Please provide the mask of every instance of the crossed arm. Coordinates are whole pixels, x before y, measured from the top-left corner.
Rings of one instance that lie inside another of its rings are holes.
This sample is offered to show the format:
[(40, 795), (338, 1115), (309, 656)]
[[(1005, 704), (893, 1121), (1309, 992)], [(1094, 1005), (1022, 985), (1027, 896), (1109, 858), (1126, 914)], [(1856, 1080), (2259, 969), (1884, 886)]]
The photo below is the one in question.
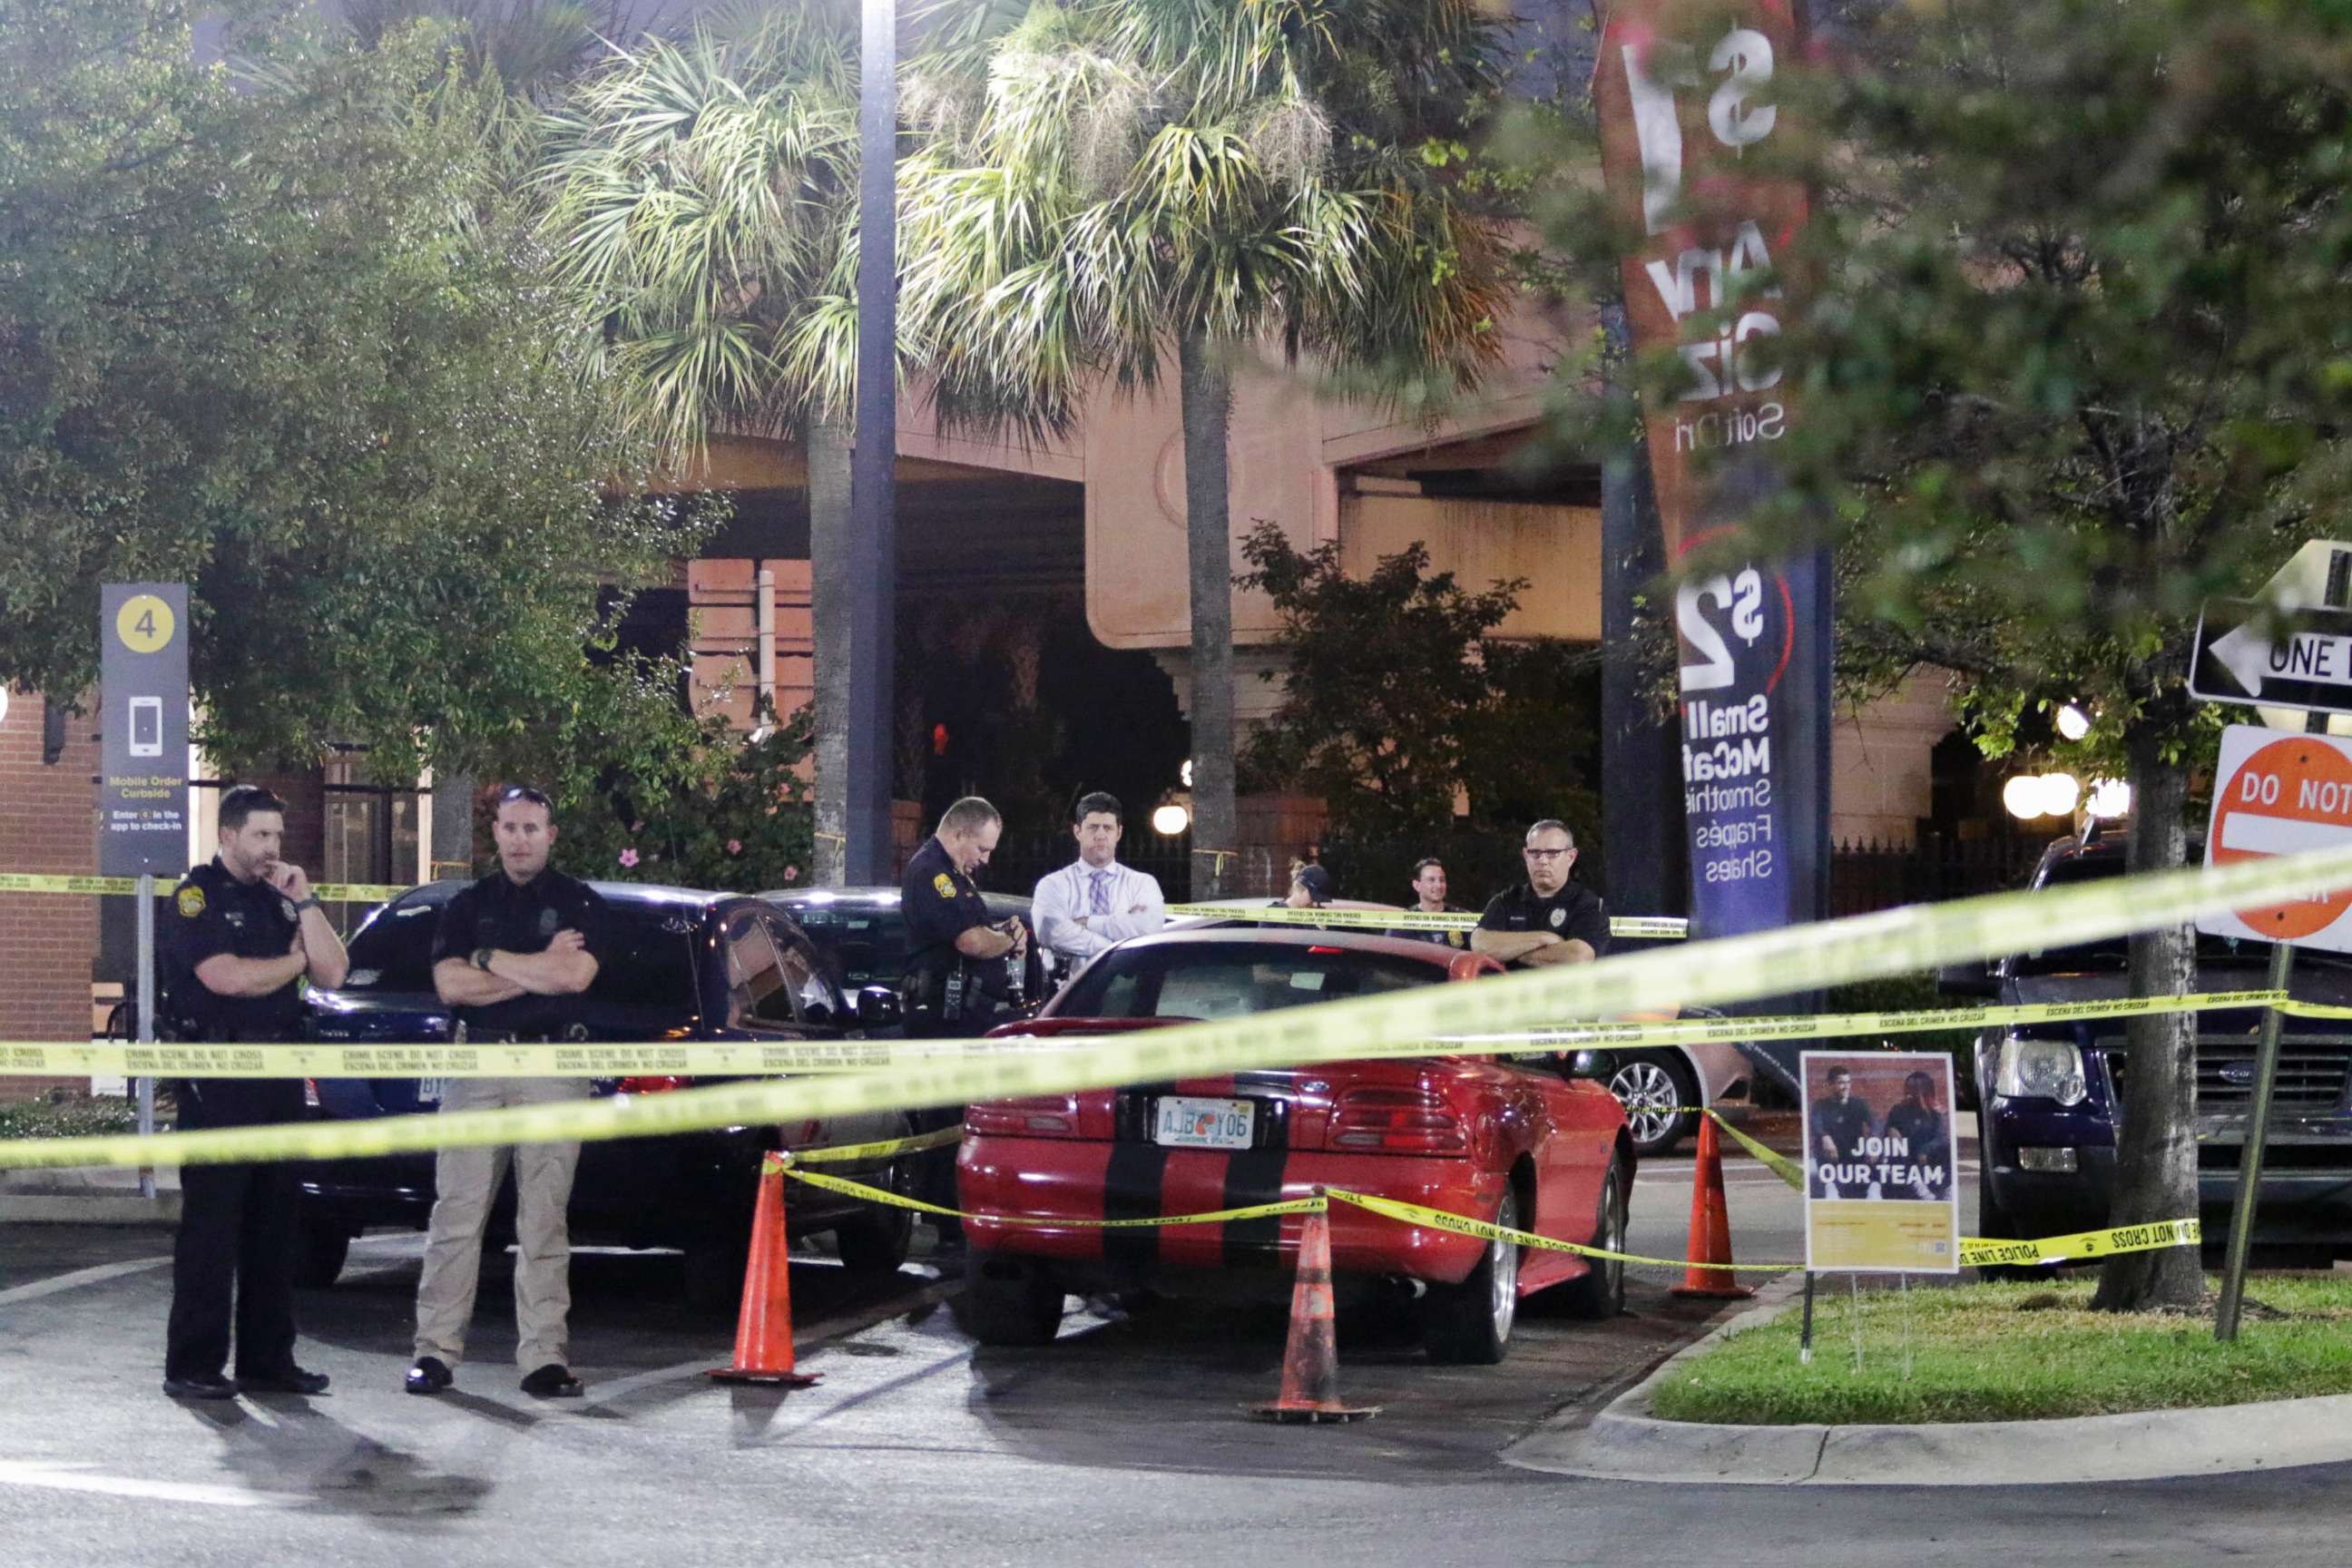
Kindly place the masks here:
[(586, 950), (583, 937), (577, 930), (559, 931), (546, 950), (536, 953), (519, 953), (501, 949), (490, 950), (488, 970), (476, 969), (468, 958), (451, 955), (436, 963), (433, 973), (436, 993), (445, 1004), (462, 1006), (489, 1005), (528, 994), (545, 995), (574, 994), (588, 989), (598, 971), (598, 961)]
[(1551, 931), (1509, 932), (1479, 928), (1472, 932), (1471, 951), (1504, 963), (1521, 963), (1540, 966), (1593, 962), (1597, 955), (1591, 945), (1580, 938), (1565, 937)]

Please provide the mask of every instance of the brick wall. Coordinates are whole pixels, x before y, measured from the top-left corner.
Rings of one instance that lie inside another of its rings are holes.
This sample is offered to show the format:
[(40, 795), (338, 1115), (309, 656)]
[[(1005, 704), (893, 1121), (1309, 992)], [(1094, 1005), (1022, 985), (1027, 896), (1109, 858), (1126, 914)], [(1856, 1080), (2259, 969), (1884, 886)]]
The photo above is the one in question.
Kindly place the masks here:
[[(68, 745), (56, 766), (42, 763), (43, 703), (37, 694), (14, 692), (0, 721), (0, 870), (20, 873), (90, 874), (96, 871), (94, 776), (100, 766), (95, 715), (68, 719)], [(99, 940), (99, 900), (86, 896), (0, 893), (0, 1039), (88, 1039), (91, 1016), (90, 984)], [(0, 1100), (36, 1098), (57, 1087), (87, 1089), (87, 1079), (0, 1079)]]

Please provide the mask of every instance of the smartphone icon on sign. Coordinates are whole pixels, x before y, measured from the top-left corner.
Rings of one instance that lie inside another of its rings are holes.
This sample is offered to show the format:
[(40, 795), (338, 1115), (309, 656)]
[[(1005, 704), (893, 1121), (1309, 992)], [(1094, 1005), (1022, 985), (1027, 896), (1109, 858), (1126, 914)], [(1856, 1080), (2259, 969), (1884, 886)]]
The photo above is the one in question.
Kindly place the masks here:
[(134, 757), (160, 758), (163, 752), (162, 700), (159, 697), (133, 697), (129, 703), (130, 732), (128, 753)]

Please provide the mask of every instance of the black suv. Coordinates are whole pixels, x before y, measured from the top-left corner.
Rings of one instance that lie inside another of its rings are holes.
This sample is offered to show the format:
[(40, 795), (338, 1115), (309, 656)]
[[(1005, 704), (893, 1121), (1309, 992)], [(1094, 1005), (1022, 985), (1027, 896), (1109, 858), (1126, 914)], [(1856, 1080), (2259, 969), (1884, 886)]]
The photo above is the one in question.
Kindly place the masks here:
[[(761, 899), (635, 884), (592, 883), (612, 909), (614, 945), (586, 997), (588, 1041), (841, 1039), (897, 1025), (897, 996), (882, 988), (858, 992), (854, 1007), (796, 923)], [(760, 1162), (766, 1152), (786, 1146), (810, 1148), (903, 1136), (913, 1129), (908, 1116), (891, 1112), (772, 1126), (744, 1127), (584, 1143), (570, 1208), (571, 1237), (578, 1244), (683, 1250), (689, 1294), (705, 1302), (731, 1302), (740, 1289)], [(320, 1042), (432, 1043), (448, 1038), (448, 1013), (432, 989), (430, 947), (440, 908), (465, 884), (443, 880), (414, 889), (376, 910), (350, 940), (350, 976), (341, 989), (311, 992), (307, 1033)], [(302, 1283), (323, 1287), (340, 1274), (351, 1239), (369, 1226), (424, 1227), (434, 1198), (434, 1157), (427, 1153), (311, 1163), (300, 1168)], [(909, 1215), (808, 1189), (794, 1191), (786, 1210), (793, 1235), (832, 1231), (846, 1267), (886, 1273), (905, 1260)], [(314, 1085), (317, 1114), (335, 1120), (436, 1110), (443, 1085), (433, 1079), (320, 1079)], [(912, 1160), (840, 1167), (852, 1179), (911, 1192)], [(597, 1080), (596, 1094), (666, 1092), (694, 1080), (643, 1078)], [(509, 1179), (492, 1214), (492, 1243), (510, 1241), (514, 1191)]]
[[(2109, 1224), (2118, 1121), (2129, 1113), (2132, 1068), (2123, 1019), (2098, 1019), (1988, 1030), (1978, 1041), (1974, 1060), (1981, 1142), (1980, 1236), (2032, 1238), (2103, 1227)], [(2253, 1238), (2273, 1261), (2315, 1261), (2352, 1255), (2352, 1030), (2341, 1022), (2288, 1018), (2285, 1024)], [(2201, 1214), (2210, 1247), (2225, 1239), (2253, 1083), (2262, 1008), (2196, 1014), (2196, 1132)], [(2008, 1005), (2116, 999), (2129, 994), (2125, 938), (2010, 956), (1990, 968), (1947, 970), (1944, 989)], [(2055, 843), (2045, 852), (2030, 882), (2033, 889), (2072, 886), (2125, 872), (2125, 834), (2111, 830)], [(2269, 944), (2200, 935), (2194, 989), (2204, 994), (2266, 987)], [(2352, 957), (2299, 951), (2291, 990), (2299, 1001), (2352, 1005)]]

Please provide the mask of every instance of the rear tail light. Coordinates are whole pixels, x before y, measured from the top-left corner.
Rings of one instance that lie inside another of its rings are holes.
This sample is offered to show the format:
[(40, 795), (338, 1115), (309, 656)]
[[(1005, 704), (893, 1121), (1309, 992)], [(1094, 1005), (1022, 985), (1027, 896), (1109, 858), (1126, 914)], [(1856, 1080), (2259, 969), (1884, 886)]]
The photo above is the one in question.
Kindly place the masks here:
[(971, 1104), (965, 1110), (965, 1128), (968, 1133), (982, 1135), (1042, 1137), (1076, 1137), (1077, 1126), (1076, 1097), (1066, 1095), (1043, 1095)]
[(322, 1104), (316, 1079), (307, 1078), (303, 1080), (304, 1089), (304, 1102), (306, 1109), (320, 1110)]
[(1328, 1143), (1335, 1149), (1406, 1153), (1457, 1153), (1468, 1151), (1466, 1130), (1438, 1091), (1416, 1089), (1359, 1088), (1344, 1091), (1331, 1121)]
[(649, 1094), (665, 1092), (690, 1087), (693, 1081), (692, 1078), (670, 1075), (625, 1077), (617, 1081), (615, 1092), (621, 1094)]

